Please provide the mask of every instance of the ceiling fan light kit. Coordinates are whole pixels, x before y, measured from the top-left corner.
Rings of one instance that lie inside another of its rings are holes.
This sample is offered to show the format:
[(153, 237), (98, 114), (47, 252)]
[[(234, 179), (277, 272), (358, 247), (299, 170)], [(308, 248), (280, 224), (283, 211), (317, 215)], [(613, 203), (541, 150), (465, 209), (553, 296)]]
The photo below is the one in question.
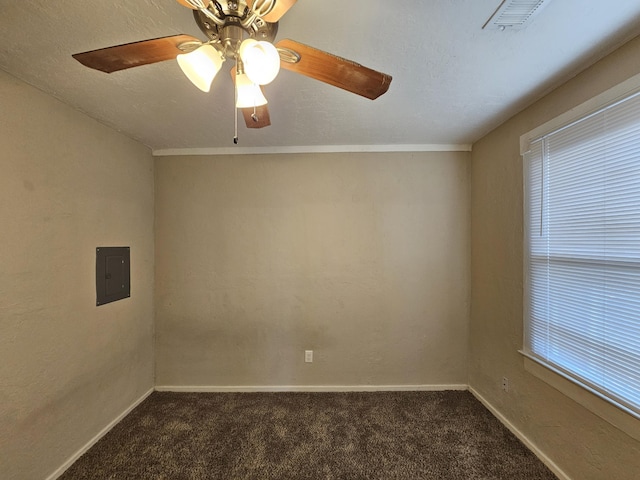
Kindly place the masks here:
[(238, 73), (235, 80), (236, 86), (236, 108), (252, 108), (268, 104), (267, 100), (258, 84), (252, 81), (246, 73)]
[(183, 72), (192, 83), (198, 88), (204, 92), (209, 92), (212, 83), (219, 70), (221, 69), (224, 59), (218, 50), (209, 44), (205, 44), (194, 50), (188, 53), (180, 54), (176, 57), (178, 63)]
[(260, 86), (269, 84), (276, 78), (281, 67), (373, 100), (388, 90), (392, 77), (348, 60), (288, 39), (282, 40), (274, 45), (279, 20), (298, 0), (229, 0), (222, 2), (215, 0), (175, 0), (180, 4), (193, 10), (195, 22), (208, 39), (205, 43), (188, 35), (177, 35), (99, 49), (72, 55), (83, 65), (108, 73), (167, 60), (175, 58), (183, 72), (195, 86), (204, 92), (209, 92), (213, 81), (225, 60), (232, 60), (234, 64), (236, 97), (236, 108), (242, 108), (247, 128), (260, 128), (270, 125), (267, 101)]
[(244, 71), (251, 81), (259, 85), (266, 85), (272, 82), (278, 74), (280, 69), (280, 59), (278, 51), (274, 45), (266, 41), (257, 41), (251, 37), (242, 42), (239, 50), (239, 54), (244, 66)]

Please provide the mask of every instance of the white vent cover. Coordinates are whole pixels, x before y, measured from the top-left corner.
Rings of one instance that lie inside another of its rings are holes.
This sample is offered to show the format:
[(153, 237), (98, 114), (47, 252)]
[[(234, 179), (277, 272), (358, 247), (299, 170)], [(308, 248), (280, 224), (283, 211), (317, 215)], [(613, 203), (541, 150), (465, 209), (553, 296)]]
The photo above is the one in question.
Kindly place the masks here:
[(483, 29), (496, 29), (500, 30), (511, 29), (521, 29), (527, 26), (535, 15), (540, 12), (544, 6), (550, 2), (550, 0), (504, 0), (496, 11), (483, 27)]

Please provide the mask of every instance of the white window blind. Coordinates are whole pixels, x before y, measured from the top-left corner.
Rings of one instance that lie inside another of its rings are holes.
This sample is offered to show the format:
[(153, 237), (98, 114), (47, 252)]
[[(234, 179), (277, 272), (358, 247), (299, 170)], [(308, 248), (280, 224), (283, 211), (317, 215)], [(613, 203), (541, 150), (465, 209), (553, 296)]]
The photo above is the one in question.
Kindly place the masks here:
[(559, 372), (640, 418), (640, 94), (636, 94), (533, 141), (524, 157), (525, 217), (525, 354)]

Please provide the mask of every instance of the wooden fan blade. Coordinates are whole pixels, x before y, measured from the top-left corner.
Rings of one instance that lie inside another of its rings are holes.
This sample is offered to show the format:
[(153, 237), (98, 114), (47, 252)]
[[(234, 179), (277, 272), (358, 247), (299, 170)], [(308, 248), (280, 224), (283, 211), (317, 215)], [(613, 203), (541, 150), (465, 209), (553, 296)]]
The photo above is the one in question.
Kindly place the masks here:
[(300, 62), (292, 63), (282, 60), (281, 67), (288, 70), (307, 76), (373, 100), (386, 93), (392, 80), (391, 76), (368, 68), (354, 62), (314, 48), (289, 39), (284, 39), (275, 44), (278, 49), (290, 50), (300, 55)]
[(271, 125), (268, 107), (266, 104), (261, 106), (255, 107), (255, 113), (253, 108), (241, 108), (241, 109), (245, 122), (247, 128), (262, 128)]
[[(277, 0), (273, 8), (269, 13), (262, 17), (266, 22), (273, 23), (278, 22), (297, 1), (298, 0)], [(255, 0), (247, 0), (247, 4), (252, 9), (255, 2)]]
[(182, 52), (178, 46), (184, 43), (194, 42), (201, 43), (198, 39), (189, 35), (175, 35), (104, 48), (72, 55), (77, 61), (90, 68), (109, 73), (135, 67), (173, 59)]
[[(244, 108), (239, 108), (242, 112), (245, 122), (247, 128), (263, 128), (271, 125), (268, 105), (264, 105), (253, 108), (254, 107)], [(236, 70), (235, 65), (230, 71), (230, 74), (235, 86)], [(263, 92), (264, 94), (264, 89), (261, 85)]]
[(195, 10), (197, 10), (197, 8), (196, 8), (187, 2), (188, 1), (182, 0), (176, 0), (177, 2), (186, 7)]

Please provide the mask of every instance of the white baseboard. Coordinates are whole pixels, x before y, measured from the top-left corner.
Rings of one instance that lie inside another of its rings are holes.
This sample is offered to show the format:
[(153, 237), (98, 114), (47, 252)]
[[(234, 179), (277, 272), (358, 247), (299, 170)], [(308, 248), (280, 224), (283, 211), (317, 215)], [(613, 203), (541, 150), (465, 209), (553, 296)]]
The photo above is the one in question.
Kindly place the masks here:
[(481, 395), (469, 385), (469, 391), (507, 428), (531, 451), (561, 480), (571, 480), (571, 478), (563, 471), (541, 450), (533, 443), (504, 416), (490, 403)]
[(45, 480), (55, 480), (59, 477), (81, 456), (86, 452), (127, 415), (136, 407), (146, 399), (155, 390), (152, 388), (144, 394), (124, 411), (113, 420), (106, 426), (95, 436), (80, 449), (69, 458), (57, 469), (50, 475)]
[(446, 384), (444, 385), (350, 385), (344, 386), (340, 385), (324, 386), (311, 385), (309, 386), (278, 386), (174, 386), (168, 385), (155, 387), (155, 391), (182, 392), (209, 392), (213, 393), (218, 392), (364, 392), (387, 391), (436, 391), (457, 390), (464, 391), (468, 389), (467, 384)]

